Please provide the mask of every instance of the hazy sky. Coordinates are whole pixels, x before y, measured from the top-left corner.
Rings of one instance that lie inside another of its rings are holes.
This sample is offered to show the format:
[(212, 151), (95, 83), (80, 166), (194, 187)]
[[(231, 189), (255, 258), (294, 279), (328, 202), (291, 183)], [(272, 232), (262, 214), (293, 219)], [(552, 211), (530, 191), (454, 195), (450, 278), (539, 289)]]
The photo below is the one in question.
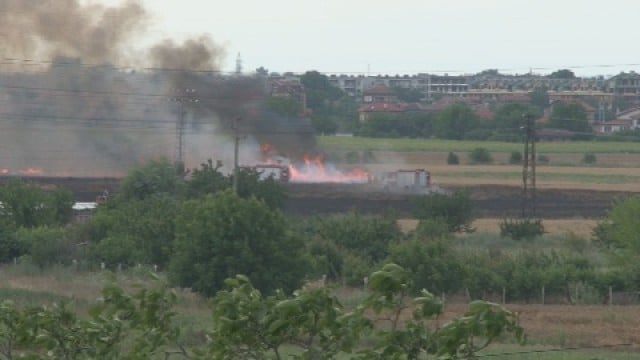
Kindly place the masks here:
[(509, 73), (539, 72), (547, 73), (559, 68), (572, 68), (578, 75), (615, 74), (622, 70), (640, 70), (640, 20), (640, 0), (400, 0), (394, 1), (362, 0), (144, 0), (156, 17), (150, 35), (179, 37), (208, 32), (226, 51), (224, 70), (233, 70), (237, 53), (241, 53), (244, 70), (250, 72), (261, 66), (276, 72), (294, 71), (299, 72), (314, 69), (329, 73), (380, 73), (397, 74), (425, 72), (471, 73), (490, 68), (496, 68)]

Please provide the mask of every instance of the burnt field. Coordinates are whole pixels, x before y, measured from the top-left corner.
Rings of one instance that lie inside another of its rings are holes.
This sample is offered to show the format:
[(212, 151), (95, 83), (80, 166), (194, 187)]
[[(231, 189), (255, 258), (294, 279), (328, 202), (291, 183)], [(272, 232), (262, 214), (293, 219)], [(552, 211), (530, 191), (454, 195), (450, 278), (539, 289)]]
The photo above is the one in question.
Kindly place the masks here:
[[(284, 208), (286, 213), (304, 216), (350, 211), (352, 210), (367, 214), (380, 214), (391, 211), (401, 217), (411, 217), (417, 195), (388, 192), (370, 185), (362, 184), (287, 184), (289, 195)], [(537, 215), (543, 218), (598, 218), (604, 216), (614, 199), (631, 195), (636, 193), (616, 191), (603, 191), (568, 189), (537, 189)], [(476, 216), (483, 218), (492, 217), (496, 218), (520, 215), (521, 209), (521, 189), (516, 186), (486, 185), (465, 186), (470, 190)], [(28, 177), (27, 180), (40, 184), (45, 187), (61, 187), (71, 191), (76, 201), (87, 202), (95, 201), (96, 197), (107, 190), (112, 194), (116, 193), (120, 182), (119, 178), (42, 177)], [(448, 186), (443, 183), (442, 188), (449, 191), (461, 188), (460, 186)], [(6, 182), (15, 177), (2, 177), (0, 182)]]
[[(359, 185), (291, 184), (285, 211), (296, 214), (308, 215), (355, 210), (362, 213), (377, 214), (388, 212), (394, 212), (402, 217), (411, 217), (413, 211), (416, 195), (391, 194), (382, 192), (367, 192), (363, 188), (353, 191), (349, 189)], [(537, 192), (537, 215), (543, 218), (598, 218), (604, 216), (615, 199), (633, 194), (628, 192), (611, 191), (540, 189)], [(478, 186), (466, 186), (470, 190), (476, 217), (484, 218), (496, 218), (512, 216), (517, 216), (521, 213), (522, 205), (522, 189), (515, 186), (482, 185)], [(459, 187), (443, 187), (447, 190), (461, 189)]]

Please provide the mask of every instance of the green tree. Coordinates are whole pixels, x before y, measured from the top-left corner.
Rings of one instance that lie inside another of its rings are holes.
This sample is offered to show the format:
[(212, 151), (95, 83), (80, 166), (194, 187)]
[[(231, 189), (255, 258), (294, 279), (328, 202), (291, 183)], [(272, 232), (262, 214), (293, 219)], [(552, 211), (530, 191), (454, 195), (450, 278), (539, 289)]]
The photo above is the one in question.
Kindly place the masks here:
[(549, 106), (549, 99), (548, 92), (546, 87), (536, 87), (532, 92), (528, 93), (532, 104), (537, 107), (540, 112)]
[(480, 120), (470, 107), (461, 103), (457, 103), (449, 106), (437, 114), (434, 121), (433, 130), (436, 137), (446, 139), (460, 140), (465, 138), (465, 134), (479, 127), (480, 125)]
[(469, 190), (457, 190), (451, 194), (431, 194), (422, 196), (417, 199), (415, 205), (414, 213), (416, 217), (421, 220), (430, 219), (440, 219), (446, 222), (450, 232), (465, 231), (472, 231), (471, 223), (473, 220), (472, 206)]
[(164, 286), (149, 289), (144, 288), (132, 295), (127, 294), (120, 288), (114, 285), (109, 285), (103, 289), (101, 302), (91, 308), (86, 318), (79, 318), (76, 311), (72, 310), (66, 303), (56, 303), (49, 306), (31, 307), (25, 308), (8, 301), (0, 302), (0, 352), (4, 358), (47, 359), (51, 358), (68, 360), (77, 359), (140, 359), (169, 358), (173, 355), (190, 356), (179, 339), (180, 332), (174, 321), (175, 314), (172, 310), (176, 303), (177, 297)]
[[(376, 340), (372, 348), (364, 349), (362, 359), (401, 359), (414, 360), (427, 358), (442, 359), (473, 359), (478, 351), (486, 347), (505, 333), (512, 333), (520, 343), (524, 342), (524, 330), (519, 324), (517, 315), (496, 304), (479, 301), (473, 301), (463, 316), (457, 318), (438, 328), (430, 328), (428, 324), (442, 313), (443, 307), (441, 301), (426, 290), (422, 290), (419, 296), (411, 298), (411, 274), (397, 264), (386, 264), (382, 269), (371, 274), (369, 285), (370, 295), (363, 302), (364, 307), (376, 315), (383, 315), (381, 321), (385, 321), (387, 326), (376, 328), (373, 333)], [(410, 315), (405, 313), (410, 309), (413, 311)]]
[(522, 153), (518, 151), (512, 151), (509, 158), (509, 163), (512, 164), (521, 164), (522, 162)]
[(321, 115), (328, 115), (332, 113), (332, 107), (334, 103), (346, 95), (342, 90), (332, 85), (329, 81), (327, 76), (317, 71), (308, 71), (300, 77), (300, 81), (304, 85), (307, 97), (307, 106), (312, 110), (314, 114)]
[(133, 200), (99, 207), (96, 213), (91, 219), (88, 225), (91, 257), (97, 261), (104, 262), (110, 266), (143, 264), (154, 265), (165, 267), (168, 263), (172, 250), (175, 233), (175, 218), (178, 213), (179, 201), (167, 194), (155, 194), (147, 197), (143, 200)]
[(469, 160), (471, 164), (487, 164), (493, 162), (493, 157), (492, 159), (491, 153), (485, 148), (480, 147), (473, 149), (469, 154)]
[(25, 308), (8, 301), (0, 302), (0, 355), (8, 359), (20, 358), (31, 359), (154, 359), (158, 358), (280, 360), (286, 358), (299, 359), (341, 359), (349, 356), (353, 359), (474, 359), (477, 352), (502, 336), (512, 334), (522, 344), (524, 335), (516, 314), (498, 305), (480, 301), (473, 302), (464, 314), (440, 326), (434, 326), (432, 320), (442, 313), (442, 302), (425, 290), (417, 297), (410, 296), (410, 274), (398, 265), (389, 264), (370, 275), (369, 295), (350, 311), (345, 310), (328, 287), (303, 288), (289, 296), (281, 291), (265, 296), (253, 286), (247, 277), (238, 275), (225, 281), (225, 287), (213, 299), (213, 327), (207, 332), (208, 344), (202, 347), (185, 343), (176, 319), (175, 306), (179, 298), (163, 284), (149, 288), (142, 287), (131, 295), (118, 286), (108, 285), (103, 289), (100, 302), (93, 306), (85, 318), (81, 318), (64, 303)]
[(132, 170), (123, 181), (119, 189), (117, 197), (117, 201), (143, 200), (153, 195), (166, 194), (177, 197), (182, 197), (184, 189), (184, 181), (181, 174), (176, 170), (176, 166), (164, 158), (163, 160), (155, 160)]
[(316, 71), (308, 71), (299, 78), (305, 88), (306, 98), (306, 105), (311, 111), (311, 118), (318, 131), (327, 133), (332, 129), (333, 125), (327, 122), (327, 118), (332, 119), (341, 131), (353, 131), (357, 122), (357, 110), (358, 106), (353, 98), (337, 87), (332, 85), (327, 76)]
[(260, 174), (253, 169), (243, 168), (238, 171), (238, 195), (243, 198), (249, 198), (254, 197), (262, 201), (268, 206), (273, 209), (282, 208), (286, 199), (286, 191), (284, 185), (274, 178), (260, 179)]
[(447, 164), (452, 165), (458, 165), (459, 163), (459, 159), (458, 155), (453, 152), (449, 152), (447, 158)]
[(72, 195), (69, 191), (61, 189), (49, 190), (44, 190), (37, 185), (18, 181), (12, 181), (0, 187), (0, 203), (2, 203), (2, 209), (0, 209), (0, 223), (17, 227), (33, 228), (43, 226), (55, 226), (66, 225), (71, 219), (73, 212), (72, 208), (73, 204), (73, 199)]
[(227, 189), (231, 187), (231, 178), (224, 175), (220, 170), (222, 167), (222, 163), (217, 161), (215, 165), (210, 158), (206, 163), (202, 163), (199, 168), (193, 169), (190, 180), (186, 183), (186, 192), (187, 198), (197, 198), (208, 194), (212, 194)]
[(290, 117), (295, 117), (299, 116), (302, 112), (301, 105), (297, 100), (291, 97), (285, 96), (272, 96), (267, 99), (265, 104), (267, 109), (279, 115)]
[(575, 103), (566, 103), (561, 102), (554, 104), (549, 121), (550, 127), (560, 128), (572, 131), (581, 132), (591, 132), (591, 127), (587, 118), (587, 114), (582, 105)]
[(254, 280), (257, 288), (269, 293), (281, 288), (289, 291), (296, 288), (305, 274), (306, 268), (301, 255), (303, 243), (291, 234), (282, 215), (268, 208), (264, 203), (253, 198), (243, 199), (228, 191), (223, 191), (203, 198), (186, 201), (176, 217), (176, 239), (169, 274), (174, 283), (183, 287), (188, 287), (206, 296), (212, 296), (223, 287), (224, 280), (237, 274), (245, 274)]
[(294, 354), (289, 356), (295, 359), (333, 359), (338, 353), (351, 353), (360, 337), (362, 332), (370, 327), (371, 323), (363, 317), (361, 311), (346, 312), (335, 296), (331, 295), (329, 288), (304, 288), (295, 292), (289, 297), (280, 291), (270, 296), (263, 296), (261, 292), (254, 288), (248, 278), (241, 275), (225, 280), (226, 288), (217, 293), (213, 301), (214, 328), (212, 334), (213, 341), (210, 348), (214, 358), (227, 359), (284, 359), (283, 347), (296, 348)]
[(539, 117), (540, 111), (530, 104), (518, 103), (508, 103), (499, 107), (496, 112), (493, 123), (496, 128), (506, 130), (512, 132), (521, 132), (521, 128), (524, 124), (523, 115), (530, 114), (535, 117)]
[(549, 75), (548, 76), (548, 77), (558, 79), (575, 79), (576, 77), (573, 71), (572, 71), (568, 69), (561, 69), (556, 71), (555, 71)]
[(612, 250), (621, 255), (630, 256), (634, 257), (640, 254), (640, 239), (637, 234), (640, 234), (640, 223), (637, 219), (637, 214), (640, 213), (640, 196), (630, 196), (615, 201), (605, 220), (598, 224), (594, 231), (594, 235), (595, 241), (603, 247)]

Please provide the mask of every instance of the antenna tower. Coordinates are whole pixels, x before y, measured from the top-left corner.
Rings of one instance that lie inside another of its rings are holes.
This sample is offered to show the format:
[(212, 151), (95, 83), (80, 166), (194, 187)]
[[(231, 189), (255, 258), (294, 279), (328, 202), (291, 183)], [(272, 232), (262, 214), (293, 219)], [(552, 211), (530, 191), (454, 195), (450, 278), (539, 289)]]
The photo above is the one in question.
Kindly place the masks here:
[(536, 149), (535, 147), (536, 135), (533, 116), (530, 114), (524, 114), (523, 116), (525, 135), (524, 153), (522, 177), (523, 181), (522, 208), (522, 218), (535, 217), (537, 208), (536, 191)]

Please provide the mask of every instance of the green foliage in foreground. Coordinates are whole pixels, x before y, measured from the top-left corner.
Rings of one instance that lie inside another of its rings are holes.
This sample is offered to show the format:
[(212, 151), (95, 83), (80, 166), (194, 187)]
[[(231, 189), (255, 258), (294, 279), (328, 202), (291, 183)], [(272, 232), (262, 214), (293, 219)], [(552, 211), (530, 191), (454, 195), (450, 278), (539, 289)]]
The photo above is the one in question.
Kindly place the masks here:
[(351, 309), (345, 309), (328, 288), (303, 288), (288, 296), (281, 290), (270, 296), (263, 296), (244, 275), (238, 275), (225, 281), (226, 287), (213, 298), (212, 324), (201, 343), (187, 344), (176, 320), (175, 306), (178, 300), (177, 295), (163, 284), (150, 288), (141, 288), (131, 295), (115, 284), (104, 287), (100, 301), (82, 318), (73, 312), (69, 303), (56, 303), (51, 306), (22, 307), (10, 301), (0, 302), (0, 359), (170, 359), (174, 358), (197, 359), (362, 359), (470, 359), (479, 351), (506, 334), (513, 335), (519, 343), (525, 339), (516, 314), (496, 304), (479, 301), (471, 303), (465, 314), (439, 327), (430, 326), (425, 320), (434, 319), (442, 313), (442, 303), (424, 289), (418, 298), (410, 296), (410, 277), (407, 271), (395, 264), (389, 264), (371, 275), (368, 296)]

